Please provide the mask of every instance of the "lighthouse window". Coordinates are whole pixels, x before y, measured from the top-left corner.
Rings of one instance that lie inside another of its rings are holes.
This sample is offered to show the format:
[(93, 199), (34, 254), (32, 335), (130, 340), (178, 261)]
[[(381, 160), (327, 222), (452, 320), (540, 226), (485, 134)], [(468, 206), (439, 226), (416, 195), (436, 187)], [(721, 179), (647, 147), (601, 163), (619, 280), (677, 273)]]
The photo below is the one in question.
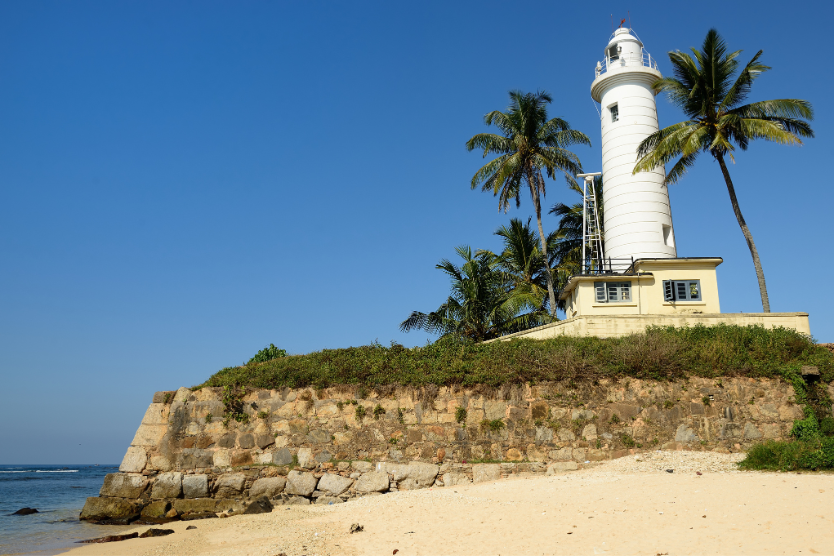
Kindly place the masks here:
[(663, 282), (664, 292), (664, 301), (701, 301), (701, 295), (700, 280), (678, 280), (674, 281), (668, 280)]
[(600, 303), (615, 302), (626, 302), (631, 301), (630, 290), (630, 282), (595, 282), (595, 292), (596, 302)]
[(615, 104), (610, 107), (611, 121), (616, 123), (619, 119), (618, 104)]

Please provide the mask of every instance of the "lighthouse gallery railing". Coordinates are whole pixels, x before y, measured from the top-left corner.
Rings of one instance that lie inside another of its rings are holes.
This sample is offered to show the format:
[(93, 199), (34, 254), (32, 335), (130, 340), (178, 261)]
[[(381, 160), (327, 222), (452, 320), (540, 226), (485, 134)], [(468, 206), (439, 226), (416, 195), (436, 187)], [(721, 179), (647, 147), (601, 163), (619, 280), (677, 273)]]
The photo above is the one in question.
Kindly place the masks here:
[(624, 54), (613, 58), (606, 56), (603, 62), (598, 62), (595, 72), (597, 77), (604, 74), (613, 69), (624, 67), (637, 67), (635, 66), (648, 67), (657, 70), (657, 61), (651, 57), (649, 53), (641, 49), (641, 55), (631, 54)]

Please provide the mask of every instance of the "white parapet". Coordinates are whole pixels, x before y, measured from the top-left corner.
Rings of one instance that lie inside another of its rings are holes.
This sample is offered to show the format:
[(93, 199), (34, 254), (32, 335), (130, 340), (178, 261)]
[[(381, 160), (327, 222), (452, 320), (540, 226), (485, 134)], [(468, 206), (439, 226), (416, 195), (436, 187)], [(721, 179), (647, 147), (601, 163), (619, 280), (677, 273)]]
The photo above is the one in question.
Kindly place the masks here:
[(664, 184), (665, 172), (663, 168), (632, 175), (637, 158), (637, 148), (644, 139), (659, 129), (653, 83), (662, 76), (656, 68), (656, 63), (643, 48), (643, 44), (627, 29), (617, 29), (606, 48), (604, 61), (597, 65), (597, 76), (591, 87), (592, 98), (601, 104), (602, 168), (604, 184), (604, 228), (606, 257), (613, 259), (677, 257), (668, 191)]

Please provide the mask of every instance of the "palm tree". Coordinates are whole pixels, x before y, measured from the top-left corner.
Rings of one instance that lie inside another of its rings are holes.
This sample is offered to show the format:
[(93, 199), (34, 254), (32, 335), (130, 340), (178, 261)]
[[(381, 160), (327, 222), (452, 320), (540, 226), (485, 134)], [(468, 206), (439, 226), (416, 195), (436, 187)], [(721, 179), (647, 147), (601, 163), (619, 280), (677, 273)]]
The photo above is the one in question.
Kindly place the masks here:
[(761, 49), (733, 80), (738, 66), (737, 58), (741, 51), (727, 53), (726, 44), (715, 29), (710, 29), (700, 51), (692, 48), (693, 57), (679, 51), (669, 53), (675, 77), (664, 77), (653, 84), (656, 91), (665, 91), (670, 101), (681, 109), (689, 119), (663, 129), (651, 135), (640, 144), (637, 155), (639, 160), (633, 172), (650, 171), (680, 157), (666, 176), (666, 184), (676, 183), (693, 164), (700, 153), (708, 152), (718, 161), (727, 187), (734, 212), (752, 256), (757, 276), (764, 312), (771, 312), (763, 270), (753, 238), (740, 210), (734, 187), (725, 162), (727, 155), (734, 162), (733, 152), (736, 146), (745, 151), (752, 139), (763, 139), (780, 144), (801, 145), (800, 137), (814, 137), (813, 131), (805, 120), (813, 120), (813, 111), (810, 102), (797, 99), (780, 99), (743, 104), (748, 96), (754, 80), (771, 68), (760, 63)]
[[(466, 143), (467, 150), (482, 149), (484, 159), (491, 153), (500, 155), (476, 172), (471, 181), (472, 190), (481, 184), (483, 191), (492, 191), (494, 195), (499, 197), (499, 210), (507, 211), (511, 199), (515, 199), (516, 206), (520, 206), (520, 193), (523, 182), (528, 185), (535, 210), (544, 260), (548, 259), (546, 240), (541, 221), (541, 202), (546, 193), (542, 170), (552, 179), (559, 171), (569, 175), (581, 172), (581, 164), (578, 157), (566, 148), (575, 144), (591, 145), (589, 138), (581, 132), (571, 129), (567, 122), (559, 118), (547, 119), (547, 104), (553, 100), (546, 92), (526, 93), (513, 91), (509, 93), (511, 102), (507, 112), (494, 111), (487, 114), (484, 119), (487, 125), (495, 125), (503, 135), (488, 133), (477, 134)], [(556, 319), (556, 301), (551, 273), (546, 273), (548, 295), (551, 314)]]
[[(547, 281), (546, 273), (549, 266), (541, 252), (539, 236), (531, 227), (531, 218), (524, 224), (520, 219), (512, 218), (509, 226), (502, 226), (494, 233), (503, 239), (504, 248), (500, 255), (496, 255), (496, 261), (499, 269), (504, 272), (509, 283), (511, 294), (518, 296), (528, 296), (539, 301), (532, 304), (532, 308), (540, 311), (543, 317), (547, 316), (546, 305), (548, 300)], [(549, 237), (547, 245), (553, 246), (553, 238)], [(549, 247), (550, 252), (554, 251)]]
[(497, 256), (487, 251), (479, 251), (474, 254), (469, 246), (456, 247), (456, 252), (465, 261), (460, 268), (444, 258), (436, 267), (450, 276), (452, 280), (452, 293), (438, 309), (430, 313), (414, 311), (399, 327), (404, 332), (420, 329), (443, 336), (454, 335), (481, 341), (542, 324), (540, 315), (534, 311), (520, 315), (521, 310), (530, 305), (531, 298), (512, 294), (505, 274), (497, 269)]

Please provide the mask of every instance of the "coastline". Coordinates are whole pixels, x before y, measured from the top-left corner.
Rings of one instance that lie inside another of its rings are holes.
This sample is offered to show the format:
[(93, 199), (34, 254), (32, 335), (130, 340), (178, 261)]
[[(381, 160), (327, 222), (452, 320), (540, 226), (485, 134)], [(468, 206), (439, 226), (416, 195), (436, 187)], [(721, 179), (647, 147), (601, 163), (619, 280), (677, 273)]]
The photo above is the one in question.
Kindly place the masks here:
[[(658, 451), (603, 462), (582, 470), (547, 477), (529, 476), (487, 483), (396, 492), (327, 506), (277, 506), (270, 514), (171, 523), (164, 526), (176, 532), (166, 537), (130, 540), (109, 544), (79, 546), (66, 553), (76, 556), (115, 554), (237, 555), (390, 554), (396, 549), (398, 555), (567, 554), (733, 554), (834, 553), (834, 474), (739, 472), (733, 468), (740, 455)], [(365, 530), (355, 534), (348, 533), (351, 523), (360, 523)], [(150, 526), (129, 528), (142, 533)]]

